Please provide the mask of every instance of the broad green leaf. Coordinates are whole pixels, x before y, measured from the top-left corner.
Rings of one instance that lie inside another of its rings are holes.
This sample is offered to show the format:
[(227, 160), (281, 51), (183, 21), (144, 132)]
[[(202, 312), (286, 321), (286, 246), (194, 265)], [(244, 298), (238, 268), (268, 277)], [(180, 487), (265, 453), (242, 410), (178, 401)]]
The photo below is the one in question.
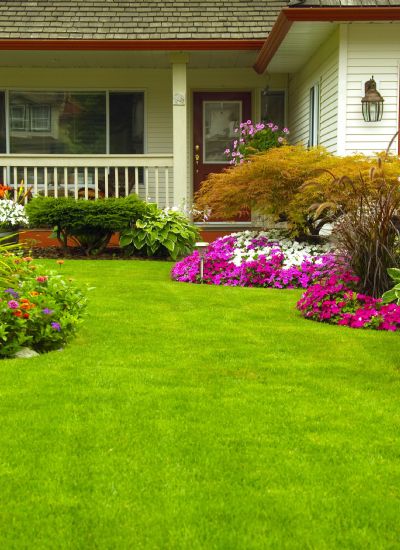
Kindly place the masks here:
[(390, 276), (394, 281), (399, 282), (400, 282), (400, 269), (396, 268), (388, 268), (387, 271)]
[(391, 289), (383, 294), (382, 299), (383, 303), (389, 303), (394, 301), (398, 298), (397, 293), (395, 289)]

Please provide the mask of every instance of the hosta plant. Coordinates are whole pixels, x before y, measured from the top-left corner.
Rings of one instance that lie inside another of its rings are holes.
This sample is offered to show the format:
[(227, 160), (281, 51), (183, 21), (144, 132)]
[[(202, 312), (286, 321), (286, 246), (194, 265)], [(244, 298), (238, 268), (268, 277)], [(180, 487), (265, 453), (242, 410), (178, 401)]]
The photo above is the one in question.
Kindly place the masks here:
[(161, 210), (154, 204), (148, 204), (144, 215), (134, 223), (132, 227), (122, 232), (120, 238), (120, 245), (129, 256), (139, 252), (145, 252), (147, 256), (164, 257), (171, 257), (174, 261), (179, 257), (189, 253), (193, 250), (194, 245), (199, 236), (198, 230), (178, 209), (174, 210), (170, 209)]
[(384, 293), (382, 297), (383, 303), (388, 303), (396, 301), (399, 306), (400, 304), (400, 269), (396, 268), (389, 268), (387, 271), (392, 280), (394, 281), (395, 285), (393, 288)]

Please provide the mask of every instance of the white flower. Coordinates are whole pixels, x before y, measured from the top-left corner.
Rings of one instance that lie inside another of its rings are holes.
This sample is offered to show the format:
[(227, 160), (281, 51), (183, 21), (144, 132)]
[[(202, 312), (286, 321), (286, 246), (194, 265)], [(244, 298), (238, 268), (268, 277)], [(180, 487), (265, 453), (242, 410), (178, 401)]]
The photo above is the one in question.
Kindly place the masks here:
[(20, 225), (28, 225), (29, 222), (25, 210), (24, 206), (17, 203), (10, 199), (0, 199), (0, 226), (7, 226), (16, 227)]

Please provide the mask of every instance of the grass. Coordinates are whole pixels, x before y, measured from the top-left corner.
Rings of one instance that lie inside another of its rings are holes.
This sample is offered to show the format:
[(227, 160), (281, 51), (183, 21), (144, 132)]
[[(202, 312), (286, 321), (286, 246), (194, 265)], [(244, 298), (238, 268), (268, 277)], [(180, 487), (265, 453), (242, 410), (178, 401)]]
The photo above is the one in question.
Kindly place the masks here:
[(399, 358), (399, 335), (329, 326), (303, 320), (293, 307), (300, 292), (201, 286), (174, 283), (169, 280), (170, 264), (140, 261), (66, 261), (62, 271), (96, 287), (90, 294), (89, 316), (77, 339), (64, 350), (28, 360), (3, 360), (0, 365), (0, 548), (5, 549), (301, 549), (368, 549), (399, 548), (400, 533)]

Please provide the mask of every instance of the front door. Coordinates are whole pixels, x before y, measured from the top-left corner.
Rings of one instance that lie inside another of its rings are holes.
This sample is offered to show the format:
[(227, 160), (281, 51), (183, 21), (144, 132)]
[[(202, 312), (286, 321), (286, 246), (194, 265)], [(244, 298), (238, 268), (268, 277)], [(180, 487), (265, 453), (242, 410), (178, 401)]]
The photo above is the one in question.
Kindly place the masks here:
[[(232, 142), (237, 136), (234, 131), (242, 121), (246, 121), (251, 118), (251, 92), (195, 92), (194, 97), (194, 113), (193, 160), (194, 172), (193, 176), (194, 186), (194, 192), (198, 191), (202, 183), (210, 172), (220, 172), (230, 164), (223, 152), (228, 148), (232, 149)], [(242, 215), (239, 221), (247, 221)]]

